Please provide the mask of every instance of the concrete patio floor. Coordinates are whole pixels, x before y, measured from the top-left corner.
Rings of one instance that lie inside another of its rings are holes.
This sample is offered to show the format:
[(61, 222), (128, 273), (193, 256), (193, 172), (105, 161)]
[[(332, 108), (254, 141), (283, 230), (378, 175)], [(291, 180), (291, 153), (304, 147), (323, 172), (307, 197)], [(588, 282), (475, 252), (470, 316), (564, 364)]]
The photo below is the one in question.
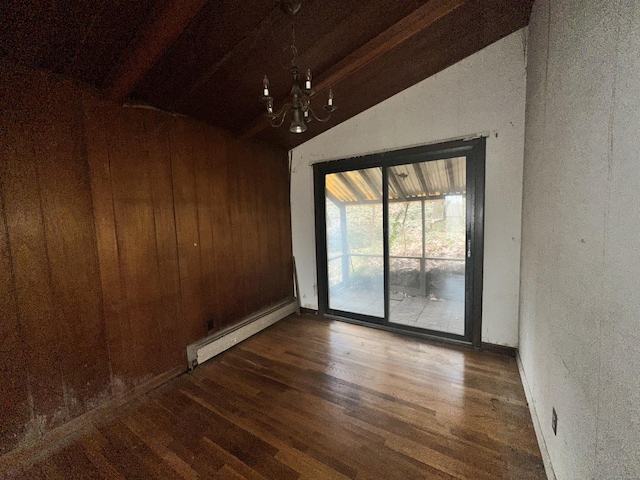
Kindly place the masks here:
[[(390, 296), (390, 323), (462, 335), (464, 334), (464, 315), (465, 311), (464, 298), (464, 277), (452, 276), (448, 282), (447, 288), (440, 293), (441, 297), (432, 294), (427, 297), (414, 297), (392, 292)], [(346, 288), (330, 294), (330, 308), (384, 318), (384, 297), (382, 291), (376, 292), (362, 289)]]

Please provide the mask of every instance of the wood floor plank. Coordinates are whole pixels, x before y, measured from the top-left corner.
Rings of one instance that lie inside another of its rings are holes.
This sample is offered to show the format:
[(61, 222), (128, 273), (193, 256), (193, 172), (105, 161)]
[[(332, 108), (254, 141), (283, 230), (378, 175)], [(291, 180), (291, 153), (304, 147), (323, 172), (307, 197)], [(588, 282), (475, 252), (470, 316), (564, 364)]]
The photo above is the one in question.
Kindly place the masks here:
[(260, 407), (259, 398), (242, 400), (241, 396), (228, 395), (228, 391), (206, 378), (204, 382), (197, 382), (200, 401), (205, 407), (219, 412), (234, 422), (278, 448), (278, 455), (283, 454), (291, 462), (292, 457), (286, 454), (294, 450), (304, 452), (310, 463), (319, 462), (331, 468), (334, 474), (344, 475), (350, 478), (355, 478), (357, 471), (336, 458), (326, 453), (318, 447), (319, 443), (312, 433), (308, 434), (309, 428), (307, 421), (297, 432), (294, 423), (290, 420), (285, 424), (278, 417), (277, 413), (259, 418)]
[(546, 479), (515, 359), (511, 357), (445, 345), (310, 316), (291, 316), (186, 374), (172, 380), (99, 421), (47, 455), (25, 466), (15, 478), (92, 478), (189, 479), (194, 478), (311, 479), (399, 478), (406, 479)]

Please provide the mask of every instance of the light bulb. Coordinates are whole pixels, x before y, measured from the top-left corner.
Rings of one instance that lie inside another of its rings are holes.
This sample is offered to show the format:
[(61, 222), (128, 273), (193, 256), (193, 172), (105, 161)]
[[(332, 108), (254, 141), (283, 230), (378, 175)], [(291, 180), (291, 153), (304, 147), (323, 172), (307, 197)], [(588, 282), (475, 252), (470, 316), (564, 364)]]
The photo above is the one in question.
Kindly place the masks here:
[(308, 69), (306, 73), (306, 77), (305, 88), (307, 90), (311, 90), (312, 83), (311, 82), (312, 77), (310, 68)]
[(331, 87), (330, 89), (328, 98), (328, 102), (327, 104), (328, 106), (332, 106), (333, 104), (333, 93)]
[(263, 81), (263, 93), (265, 97), (268, 97), (269, 95), (269, 81), (266, 75), (265, 74)]

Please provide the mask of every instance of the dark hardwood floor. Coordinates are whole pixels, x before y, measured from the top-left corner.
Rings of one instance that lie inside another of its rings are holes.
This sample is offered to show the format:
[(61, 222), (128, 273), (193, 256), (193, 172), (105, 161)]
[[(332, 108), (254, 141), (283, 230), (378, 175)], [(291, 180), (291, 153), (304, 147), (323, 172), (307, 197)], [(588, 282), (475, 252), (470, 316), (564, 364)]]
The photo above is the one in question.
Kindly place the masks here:
[(319, 478), (362, 478), (399, 479), (425, 478), (512, 479), (546, 479), (514, 357), (453, 347), (358, 326), (306, 316), (285, 319), (217, 357), (93, 423), (82, 432), (36, 460), (4, 474), (10, 478), (117, 479), (266, 478), (270, 479)]

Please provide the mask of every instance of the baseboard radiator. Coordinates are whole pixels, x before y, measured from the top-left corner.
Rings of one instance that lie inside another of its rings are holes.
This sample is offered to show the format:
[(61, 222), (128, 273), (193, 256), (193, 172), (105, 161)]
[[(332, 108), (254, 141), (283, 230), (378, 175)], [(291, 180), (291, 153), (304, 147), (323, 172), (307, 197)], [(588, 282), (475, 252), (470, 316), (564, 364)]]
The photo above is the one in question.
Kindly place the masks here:
[(244, 319), (237, 324), (222, 331), (216, 334), (205, 338), (187, 346), (187, 356), (190, 370), (217, 355), (288, 316), (298, 311), (298, 304), (297, 299), (291, 298), (281, 303), (258, 312)]

